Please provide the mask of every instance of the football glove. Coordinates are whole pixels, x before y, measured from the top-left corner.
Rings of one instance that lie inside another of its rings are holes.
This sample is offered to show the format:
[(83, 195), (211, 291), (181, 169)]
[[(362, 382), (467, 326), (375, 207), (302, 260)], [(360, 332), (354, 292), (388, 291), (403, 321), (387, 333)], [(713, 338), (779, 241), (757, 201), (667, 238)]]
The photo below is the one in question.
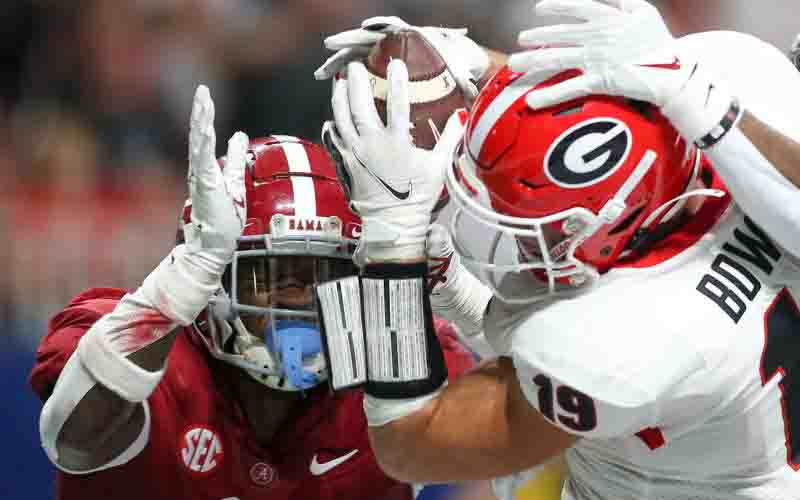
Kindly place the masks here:
[(214, 105), (207, 87), (200, 85), (196, 91), (191, 116), (189, 140), (189, 164), (187, 182), (192, 205), (191, 222), (184, 225), (185, 244), (175, 248), (171, 254), (145, 281), (141, 289), (148, 301), (167, 317), (183, 325), (190, 324), (205, 307), (213, 294), (220, 287), (220, 278), (231, 261), (246, 220), (246, 207), (244, 177), (248, 136), (241, 132), (235, 133), (229, 141), (224, 173), (216, 158), (216, 137), (214, 127)]
[(332, 103), (336, 127), (329, 123), (323, 127), (323, 140), (332, 144), (340, 159), (339, 176), (348, 194), (351, 207), (362, 217), (362, 233), (355, 261), (363, 263), (424, 261), (426, 235), (432, 211), (443, 189), (445, 169), (452, 161), (453, 153), (463, 134), (464, 113), (458, 111), (450, 118), (435, 148), (430, 151), (415, 147), (410, 134), (410, 104), (408, 94), (408, 74), (405, 64), (397, 59), (388, 65), (387, 126), (382, 123), (375, 106), (373, 94), (366, 68), (359, 62), (349, 63), (347, 70), (347, 78), (335, 80)]
[(512, 70), (526, 73), (531, 82), (540, 82), (564, 70), (579, 69), (584, 74), (558, 84), (533, 91), (526, 96), (527, 104), (535, 110), (592, 94), (619, 96), (647, 102), (657, 106), (687, 140), (695, 142), (701, 147), (709, 146), (709, 134), (719, 135), (719, 125), (738, 102), (709, 76), (697, 61), (677, 53), (674, 39), (656, 8), (643, 0), (622, 0), (602, 2), (594, 0), (544, 0), (536, 6), (536, 15), (555, 15), (579, 19), (582, 23), (547, 26), (524, 31), (519, 36), (519, 43), (530, 50), (510, 56), (509, 65)]
[(323, 80), (332, 78), (347, 66), (348, 62), (366, 58), (373, 46), (388, 34), (402, 30), (413, 30), (419, 32), (431, 46), (435, 48), (447, 65), (461, 91), (471, 100), (477, 96), (478, 92), (477, 82), (484, 76), (490, 65), (489, 57), (483, 49), (467, 36), (467, 29), (456, 29), (433, 27), (418, 27), (410, 25), (398, 17), (390, 16), (380, 16), (366, 19), (358, 29), (349, 30), (326, 38), (324, 44), (327, 49), (336, 51), (314, 74), (316, 79)]

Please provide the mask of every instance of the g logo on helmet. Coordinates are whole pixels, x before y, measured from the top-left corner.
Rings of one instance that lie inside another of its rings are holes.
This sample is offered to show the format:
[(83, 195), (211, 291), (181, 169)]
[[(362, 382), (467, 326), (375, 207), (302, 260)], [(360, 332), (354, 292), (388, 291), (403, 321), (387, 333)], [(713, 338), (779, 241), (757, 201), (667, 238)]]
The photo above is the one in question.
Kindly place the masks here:
[(595, 118), (573, 126), (556, 139), (549, 149), (544, 161), (544, 169), (547, 176), (551, 181), (559, 186), (570, 189), (582, 188), (599, 182), (607, 178), (625, 163), (630, 152), (632, 143), (632, 135), (628, 126), (620, 120), (609, 118)]

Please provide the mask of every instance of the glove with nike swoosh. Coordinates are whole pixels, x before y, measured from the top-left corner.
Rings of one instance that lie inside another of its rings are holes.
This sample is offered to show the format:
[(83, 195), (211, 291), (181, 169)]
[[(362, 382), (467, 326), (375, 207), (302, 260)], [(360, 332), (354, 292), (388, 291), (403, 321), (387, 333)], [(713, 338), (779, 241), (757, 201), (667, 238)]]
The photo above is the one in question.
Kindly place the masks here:
[(647, 102), (657, 106), (684, 138), (704, 148), (714, 144), (733, 127), (741, 111), (738, 100), (719, 85), (697, 61), (678, 54), (674, 39), (657, 9), (644, 0), (544, 0), (536, 6), (536, 15), (570, 17), (584, 22), (542, 27), (524, 31), (519, 35), (519, 44), (531, 50), (512, 55), (508, 62), (512, 70), (526, 73), (532, 82), (543, 81), (564, 70), (579, 69), (584, 74), (555, 85), (533, 91), (525, 99), (532, 109), (539, 109), (593, 94), (619, 96)]
[(356, 259), (363, 264), (386, 262), (421, 262), (425, 260), (425, 241), (432, 210), (438, 200), (443, 187), (445, 170), (452, 162), (453, 153), (463, 134), (463, 113), (457, 112), (450, 118), (435, 148), (430, 151), (415, 147), (410, 134), (410, 104), (408, 94), (408, 74), (405, 64), (397, 59), (388, 65), (387, 126), (383, 124), (377, 112), (367, 70), (361, 62), (348, 64), (347, 78), (335, 81), (332, 102), (335, 124), (327, 122), (323, 128), (323, 141), (338, 163), (338, 173), (348, 195), (351, 207), (362, 217), (362, 233)]
[[(434, 399), (447, 380), (447, 365), (434, 328), (429, 295), (426, 290), (427, 263), (426, 242), (432, 211), (442, 192), (446, 169), (452, 165), (453, 154), (463, 134), (463, 113), (457, 112), (450, 117), (436, 146), (431, 151), (415, 147), (410, 132), (410, 106), (407, 69), (403, 61), (396, 59), (388, 64), (387, 125), (379, 117), (366, 67), (358, 61), (348, 64), (346, 78), (335, 80), (332, 101), (335, 123), (323, 126), (322, 140), (337, 165), (337, 171), (352, 207), (362, 218), (362, 233), (354, 260), (361, 268), (361, 275), (322, 283), (316, 289), (331, 382), (334, 390), (364, 384), (364, 408), (369, 426), (381, 426), (415, 412)], [(358, 304), (362, 307), (344, 307), (340, 304)]]
[(224, 172), (216, 159), (216, 138), (214, 126), (215, 109), (208, 88), (200, 84), (194, 97), (189, 134), (189, 164), (187, 181), (192, 207), (190, 223), (184, 225), (185, 244), (177, 246), (158, 268), (145, 280), (140, 290), (149, 302), (164, 315), (180, 324), (187, 325), (207, 306), (211, 296), (220, 288), (220, 279), (233, 256), (246, 219), (245, 187), (244, 178), (248, 137), (242, 132), (235, 133), (229, 140)]

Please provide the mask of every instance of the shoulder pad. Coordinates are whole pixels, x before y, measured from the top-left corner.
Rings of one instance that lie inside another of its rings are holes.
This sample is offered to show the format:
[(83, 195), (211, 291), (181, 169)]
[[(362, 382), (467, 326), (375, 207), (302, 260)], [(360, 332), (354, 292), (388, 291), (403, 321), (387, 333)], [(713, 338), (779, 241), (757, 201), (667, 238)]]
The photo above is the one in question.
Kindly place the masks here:
[(699, 350), (682, 331), (684, 325), (679, 321), (659, 320), (653, 308), (630, 306), (641, 302), (633, 299), (627, 301), (625, 295), (641, 297), (645, 290), (635, 285), (602, 287), (575, 299), (559, 301), (536, 311), (517, 324), (511, 334), (511, 351), (522, 389), (531, 404), (552, 422), (568, 431), (592, 437), (613, 437), (633, 434), (646, 427), (656, 425), (659, 414), (659, 402), (669, 390), (692, 374), (705, 367), (704, 358)]
[(30, 384), (43, 400), (48, 397), (63, 367), (76, 348), (79, 340), (98, 319), (113, 310), (119, 301), (125, 294), (125, 290), (106, 288), (93, 288), (85, 291), (76, 296), (64, 309), (53, 316), (49, 322), (47, 334), (41, 341), (36, 354), (36, 361), (30, 376)]

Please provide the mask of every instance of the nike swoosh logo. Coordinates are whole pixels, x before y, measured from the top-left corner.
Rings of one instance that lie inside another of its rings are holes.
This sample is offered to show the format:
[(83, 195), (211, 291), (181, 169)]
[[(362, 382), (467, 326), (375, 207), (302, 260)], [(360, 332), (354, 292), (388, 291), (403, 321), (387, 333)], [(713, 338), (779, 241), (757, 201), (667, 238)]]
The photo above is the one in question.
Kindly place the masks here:
[(678, 70), (682, 68), (681, 63), (679, 58), (676, 55), (673, 62), (668, 64), (648, 64), (638, 65), (641, 67), (645, 67), (659, 69), (674, 70)]
[(707, 97), (705, 103), (705, 107), (707, 107), (710, 99), (710, 96), (715, 87), (713, 84), (710, 84), (708, 90)]
[(397, 190), (390, 185), (386, 182), (379, 176), (374, 173), (358, 156), (354, 151), (353, 155), (356, 159), (367, 172), (373, 177), (394, 197), (399, 200), (406, 200), (410, 196), (412, 187), (411, 181), (409, 181), (409, 187), (407, 191), (401, 191)]
[(359, 451), (356, 449), (347, 454), (326, 462), (320, 464), (317, 460), (317, 455), (315, 454), (309, 467), (310, 473), (314, 476), (318, 476), (322, 475), (345, 462), (355, 455)]

